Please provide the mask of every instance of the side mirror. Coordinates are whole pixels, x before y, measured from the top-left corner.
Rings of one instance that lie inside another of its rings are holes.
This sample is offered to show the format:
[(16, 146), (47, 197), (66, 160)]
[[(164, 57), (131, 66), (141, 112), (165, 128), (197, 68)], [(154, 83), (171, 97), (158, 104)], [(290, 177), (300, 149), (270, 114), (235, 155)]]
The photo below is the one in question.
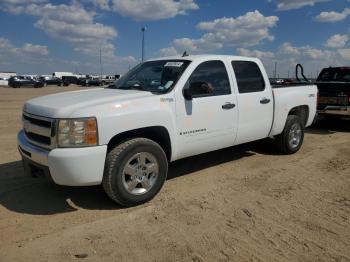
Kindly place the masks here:
[(199, 81), (201, 82), (192, 82), (189, 87), (184, 89), (184, 97), (188, 100), (192, 100), (193, 98), (206, 96), (207, 95), (213, 93), (213, 88), (210, 83)]

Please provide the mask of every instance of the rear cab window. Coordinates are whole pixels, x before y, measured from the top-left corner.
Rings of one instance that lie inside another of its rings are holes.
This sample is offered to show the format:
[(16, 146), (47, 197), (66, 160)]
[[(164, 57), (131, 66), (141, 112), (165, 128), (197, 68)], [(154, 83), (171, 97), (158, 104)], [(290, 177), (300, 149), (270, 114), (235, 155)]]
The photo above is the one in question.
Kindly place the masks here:
[(259, 67), (255, 62), (249, 61), (232, 61), (231, 63), (236, 77), (239, 93), (244, 93), (261, 92), (265, 90), (265, 81)]
[(317, 80), (318, 81), (323, 82), (321, 81), (328, 82), (350, 82), (350, 68), (346, 68), (331, 68), (323, 69), (320, 74)]

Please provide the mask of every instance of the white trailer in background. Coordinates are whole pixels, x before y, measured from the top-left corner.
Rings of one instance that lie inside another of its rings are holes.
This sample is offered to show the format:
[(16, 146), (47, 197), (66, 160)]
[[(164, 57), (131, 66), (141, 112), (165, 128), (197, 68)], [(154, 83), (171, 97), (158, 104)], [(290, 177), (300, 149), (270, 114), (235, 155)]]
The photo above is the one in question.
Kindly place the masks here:
[(71, 72), (55, 72), (51, 75), (58, 78), (62, 78), (62, 76), (75, 76), (77, 75)]
[(11, 76), (15, 76), (17, 74), (13, 72), (0, 72), (0, 86), (8, 86), (8, 80)]
[(10, 77), (18, 75), (14, 72), (0, 72), (0, 78), (3, 79), (8, 80)]
[(0, 86), (8, 86), (8, 80), (4, 78), (0, 77)]

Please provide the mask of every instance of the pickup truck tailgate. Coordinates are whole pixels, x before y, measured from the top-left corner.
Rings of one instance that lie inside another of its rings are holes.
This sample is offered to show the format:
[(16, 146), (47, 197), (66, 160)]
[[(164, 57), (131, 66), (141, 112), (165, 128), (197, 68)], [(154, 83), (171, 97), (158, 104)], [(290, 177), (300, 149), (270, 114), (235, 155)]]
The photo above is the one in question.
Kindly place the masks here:
[(350, 92), (350, 83), (346, 82), (317, 82), (318, 92), (319, 90), (318, 105), (318, 110), (323, 110), (328, 106), (342, 106), (346, 107), (349, 106)]

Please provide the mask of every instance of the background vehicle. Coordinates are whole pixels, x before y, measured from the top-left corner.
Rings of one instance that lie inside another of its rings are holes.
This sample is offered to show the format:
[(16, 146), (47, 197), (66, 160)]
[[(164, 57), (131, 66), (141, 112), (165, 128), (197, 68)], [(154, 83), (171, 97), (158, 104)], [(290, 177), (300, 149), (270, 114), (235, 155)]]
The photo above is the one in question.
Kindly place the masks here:
[(71, 84), (75, 84), (77, 85), (81, 83), (79, 79), (77, 78), (79, 77), (73, 76), (62, 76), (62, 82), (63, 86), (69, 86)]
[(345, 117), (350, 117), (350, 67), (335, 67), (333, 68), (326, 68), (322, 70), (318, 78), (316, 83), (319, 91), (318, 98), (318, 113), (322, 115), (340, 116)]
[(74, 73), (70, 72), (55, 72), (51, 75), (54, 77), (61, 78), (61, 80), (63, 76), (76, 76)]
[(8, 85), (14, 88), (18, 88), (28, 86), (26, 87), (31, 86), (35, 88), (41, 88), (43, 87), (43, 83), (37, 80), (30, 76), (13, 76), (15, 77), (11, 77), (8, 81)]
[(62, 80), (60, 78), (48, 76), (41, 76), (40, 78), (39, 76), (39, 81), (43, 83), (44, 86), (50, 85), (54, 85), (61, 86), (62, 84)]
[(105, 76), (101, 79), (103, 85), (109, 85), (113, 83), (120, 78), (120, 75), (108, 76), (109, 75)]
[(19, 148), (27, 170), (38, 170), (51, 176), (54, 182), (61, 185), (76, 186), (97, 185), (102, 184), (107, 194), (117, 203), (127, 206), (136, 205), (150, 200), (158, 193), (166, 179), (169, 162), (195, 155), (269, 137), (275, 137), (282, 154), (295, 154), (302, 145), (304, 137), (304, 128), (312, 124), (316, 113), (317, 88), (313, 85), (287, 85), (271, 86), (266, 71), (259, 59), (245, 57), (204, 55), (198, 56), (174, 57), (148, 61), (138, 65), (108, 88), (86, 90), (64, 93), (36, 98), (26, 102), (23, 111), (23, 129), (18, 136)]
[(79, 84), (83, 86), (100, 86), (102, 85), (102, 81), (98, 78), (79, 78)]

